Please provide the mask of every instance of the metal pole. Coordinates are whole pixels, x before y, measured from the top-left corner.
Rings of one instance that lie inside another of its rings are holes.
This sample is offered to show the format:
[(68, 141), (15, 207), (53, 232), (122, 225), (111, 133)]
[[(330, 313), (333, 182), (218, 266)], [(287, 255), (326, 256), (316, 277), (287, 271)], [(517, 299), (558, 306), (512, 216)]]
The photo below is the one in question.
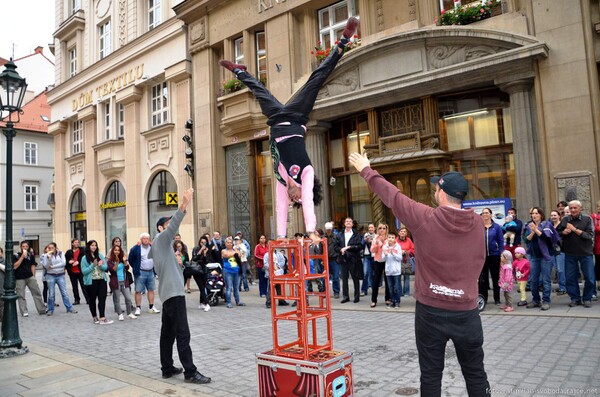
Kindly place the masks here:
[(6, 137), (6, 204), (6, 235), (5, 258), (5, 271), (4, 294), (2, 298), (4, 306), (4, 315), (2, 321), (2, 339), (0, 343), (0, 358), (10, 357), (27, 353), (29, 351), (27, 347), (22, 347), (22, 341), (19, 335), (18, 320), (16, 306), (17, 301), (16, 286), (16, 282), (13, 265), (13, 244), (12, 237), (13, 233), (12, 189), (12, 145), (13, 139), (16, 135), (13, 122), (7, 122), (3, 132)]

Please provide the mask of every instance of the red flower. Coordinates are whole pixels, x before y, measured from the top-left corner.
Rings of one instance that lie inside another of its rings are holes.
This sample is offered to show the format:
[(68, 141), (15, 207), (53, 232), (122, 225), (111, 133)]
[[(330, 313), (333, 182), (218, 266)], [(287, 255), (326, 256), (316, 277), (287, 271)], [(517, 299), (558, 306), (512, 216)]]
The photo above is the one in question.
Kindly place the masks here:
[(359, 37), (356, 35), (356, 34), (352, 37), (356, 39)]
[(481, 8), (480, 10), (480, 14), (481, 12), (482, 14), (485, 12), (484, 8)]
[(442, 16), (444, 13), (445, 15), (446, 10), (445, 9), (441, 11)]

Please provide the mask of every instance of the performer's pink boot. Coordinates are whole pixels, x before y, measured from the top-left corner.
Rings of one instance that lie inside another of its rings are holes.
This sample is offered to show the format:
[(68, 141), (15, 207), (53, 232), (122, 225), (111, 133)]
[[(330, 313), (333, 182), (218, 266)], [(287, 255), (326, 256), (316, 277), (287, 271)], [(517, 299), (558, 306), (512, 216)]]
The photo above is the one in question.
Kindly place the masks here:
[(219, 65), (229, 70), (234, 73), (236, 73), (236, 69), (239, 71), (246, 71), (247, 69), (248, 68), (244, 65), (240, 64), (236, 64), (230, 61), (226, 60), (219, 60)]

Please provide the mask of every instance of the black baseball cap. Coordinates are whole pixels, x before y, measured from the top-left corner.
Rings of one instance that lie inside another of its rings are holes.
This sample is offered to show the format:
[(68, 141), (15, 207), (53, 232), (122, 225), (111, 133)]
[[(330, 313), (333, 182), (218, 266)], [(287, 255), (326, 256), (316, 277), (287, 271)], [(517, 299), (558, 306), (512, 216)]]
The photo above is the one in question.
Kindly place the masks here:
[(468, 185), (466, 180), (462, 174), (455, 171), (444, 173), (441, 177), (437, 176), (431, 178), (430, 181), (433, 184), (437, 185), (447, 194), (451, 196), (462, 200), (466, 197), (468, 190)]
[(170, 220), (171, 220), (172, 217), (170, 216), (168, 217), (161, 217), (158, 221), (156, 227), (157, 225), (157, 230), (159, 226), (163, 226), (164, 228), (164, 224)]

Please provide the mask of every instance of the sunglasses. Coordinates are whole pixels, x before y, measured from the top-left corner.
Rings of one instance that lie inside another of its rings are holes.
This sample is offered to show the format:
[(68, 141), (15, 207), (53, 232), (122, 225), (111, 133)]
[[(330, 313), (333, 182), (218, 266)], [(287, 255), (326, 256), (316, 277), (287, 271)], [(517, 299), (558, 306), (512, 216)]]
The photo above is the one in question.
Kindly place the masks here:
[(378, 227), (378, 230), (385, 230), (388, 228), (386, 227)]

